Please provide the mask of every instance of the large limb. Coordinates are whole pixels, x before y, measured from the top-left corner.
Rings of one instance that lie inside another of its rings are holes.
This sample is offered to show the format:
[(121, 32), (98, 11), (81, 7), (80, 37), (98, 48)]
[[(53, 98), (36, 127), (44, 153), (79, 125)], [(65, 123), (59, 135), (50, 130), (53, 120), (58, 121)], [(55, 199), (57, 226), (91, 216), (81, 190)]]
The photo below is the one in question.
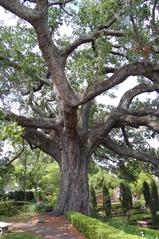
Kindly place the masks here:
[(26, 128), (24, 133), (24, 137), (30, 145), (36, 147), (40, 149), (47, 154), (48, 154), (52, 157), (60, 164), (61, 160), (61, 156), (60, 149), (58, 142), (54, 140), (54, 139), (39, 131), (35, 129), (30, 128)]
[(89, 43), (104, 35), (107, 36), (113, 36), (111, 37), (115, 36), (117, 37), (124, 36), (124, 33), (122, 32), (112, 30), (102, 29), (103, 30), (98, 30), (89, 34), (90, 35), (87, 35), (80, 37), (73, 42), (62, 51), (61, 54), (63, 56), (66, 58), (77, 48), (81, 45), (85, 43)]
[(33, 9), (30, 8), (25, 6), (22, 4), (21, 4), (19, 0), (9, 1), (11, 0), (0, 0), (0, 6), (4, 7), (7, 10), (21, 18), (31, 23), (33, 22), (31, 21), (35, 21), (38, 17), (39, 19), (39, 12), (37, 10)]
[(133, 150), (135, 149), (124, 146), (119, 145), (116, 141), (113, 140), (109, 137), (105, 137), (107, 138), (103, 139), (103, 143), (102, 144), (114, 152), (122, 156), (128, 157), (132, 157), (144, 162), (147, 162), (153, 164), (158, 167), (159, 167), (159, 158), (158, 158), (153, 155), (152, 155), (138, 151), (139, 150)]
[(125, 93), (122, 97), (118, 105), (118, 108), (124, 109), (128, 109), (134, 97), (140, 94), (147, 92), (149, 92), (149, 93), (154, 91), (158, 91), (159, 89), (159, 85), (157, 84), (140, 84), (131, 89), (125, 92)]
[(63, 105), (72, 106), (74, 106), (77, 102), (77, 97), (73, 91), (67, 79), (66, 78), (64, 70), (64, 62), (63, 57), (59, 57), (59, 52), (57, 48), (53, 42), (49, 31), (48, 24), (48, 6), (46, 3), (45, 7), (41, 6), (38, 6), (42, 13), (41, 18), (37, 20), (39, 21), (34, 22), (33, 25), (35, 29), (40, 49), (46, 62), (48, 66), (49, 71), (51, 74), (51, 78), (57, 90)]
[(93, 99), (100, 94), (123, 82), (125, 80), (130, 76), (135, 76), (142, 75), (148, 78), (154, 82), (157, 82), (158, 84), (159, 78), (159, 66), (158, 64), (154, 65), (149, 64), (145, 66), (145, 64), (144, 63), (137, 62), (123, 66), (115, 71), (113, 75), (111, 76), (106, 80), (102, 81), (98, 81), (96, 82), (92, 85), (88, 87), (82, 96), (80, 101), (79, 104), (83, 104)]
[(12, 121), (16, 122), (23, 127), (28, 127), (38, 129), (36, 128), (47, 129), (52, 129), (56, 131), (59, 131), (61, 126), (62, 122), (60, 122), (56, 123), (55, 120), (51, 119), (41, 119), (29, 118), (24, 116), (20, 116), (10, 111), (5, 110), (1, 108), (0, 109), (1, 113), (2, 112), (4, 119), (8, 121)]
[(36, 7), (35, 9), (31, 9), (23, 5), (17, 0), (13, 2), (8, 0), (0, 0), (0, 5), (21, 18), (31, 23), (34, 28), (36, 32), (39, 45), (41, 51), (48, 67), (49, 71), (51, 74), (52, 81), (55, 85), (56, 88), (59, 93), (63, 105), (66, 105), (73, 106), (77, 104), (77, 100), (78, 98), (73, 91), (67, 79), (66, 78), (64, 70), (64, 58), (59, 56), (59, 53), (57, 48), (53, 42), (51, 37), (48, 25), (48, 2), (45, 0), (37, 0), (36, 3)]
[(92, 104), (91, 100), (90, 102), (89, 102), (85, 104), (81, 107), (81, 113), (80, 118), (81, 124), (84, 129), (88, 129), (88, 124), (90, 112)]
[(137, 128), (141, 126), (144, 126), (153, 131), (159, 133), (159, 112), (155, 112), (152, 110), (143, 110), (137, 111), (119, 110), (121, 111), (117, 111), (110, 114), (104, 123), (89, 130), (88, 137), (89, 146), (90, 152), (91, 152), (100, 145), (101, 140), (107, 136), (113, 128), (120, 128), (125, 126), (129, 126)]

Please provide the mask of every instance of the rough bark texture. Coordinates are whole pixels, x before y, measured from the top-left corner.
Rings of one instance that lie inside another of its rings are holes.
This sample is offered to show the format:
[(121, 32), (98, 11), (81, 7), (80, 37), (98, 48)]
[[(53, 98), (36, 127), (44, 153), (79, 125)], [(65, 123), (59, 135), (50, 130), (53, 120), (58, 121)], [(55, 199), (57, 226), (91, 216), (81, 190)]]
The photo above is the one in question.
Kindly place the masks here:
[(79, 155), (80, 158), (77, 159), (75, 155), (71, 155), (71, 160), (69, 160), (69, 162), (66, 160), (63, 162), (60, 170), (61, 176), (60, 192), (59, 197), (57, 201), (58, 203), (57, 207), (53, 213), (55, 215), (61, 215), (66, 212), (69, 211), (77, 211), (85, 214), (89, 214), (90, 213), (89, 202), (89, 197), (88, 176), (88, 163), (86, 157)]

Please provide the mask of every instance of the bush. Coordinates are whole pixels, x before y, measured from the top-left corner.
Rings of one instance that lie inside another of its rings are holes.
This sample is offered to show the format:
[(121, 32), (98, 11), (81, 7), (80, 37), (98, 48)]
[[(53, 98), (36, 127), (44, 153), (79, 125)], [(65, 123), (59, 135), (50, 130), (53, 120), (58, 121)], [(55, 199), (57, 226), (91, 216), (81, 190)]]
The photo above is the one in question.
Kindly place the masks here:
[(86, 216), (76, 212), (68, 212), (65, 214), (68, 220), (85, 236), (89, 239), (141, 239), (142, 237), (134, 235), (126, 234), (126, 233), (111, 226), (105, 223), (103, 223), (99, 220)]
[(122, 209), (125, 215), (126, 215), (127, 211), (129, 211), (132, 207), (132, 197), (131, 190), (128, 184), (121, 182), (120, 185), (120, 200)]
[(159, 217), (158, 213), (159, 207), (159, 198), (156, 184), (154, 180), (151, 180), (150, 184), (147, 184), (149, 183), (145, 181), (143, 184), (143, 191), (146, 207), (148, 207), (150, 210), (152, 217), (152, 223), (154, 227), (159, 228)]
[(97, 206), (96, 195), (95, 189), (91, 186), (90, 191), (90, 207), (92, 211), (96, 211)]
[(109, 216), (111, 212), (111, 208), (112, 210), (111, 205), (111, 198), (107, 187), (104, 185), (103, 190), (103, 209), (106, 215)]
[(138, 200), (134, 202), (133, 207), (134, 209), (138, 209), (142, 208), (143, 204), (143, 202), (139, 200)]
[(112, 205), (111, 205), (113, 210), (121, 209), (121, 203), (119, 202), (115, 202), (117, 203), (112, 203)]
[(11, 201), (7, 200), (8, 201), (0, 201), (0, 215), (4, 215), (9, 216), (15, 215), (17, 212), (17, 208), (14, 203), (15, 202)]

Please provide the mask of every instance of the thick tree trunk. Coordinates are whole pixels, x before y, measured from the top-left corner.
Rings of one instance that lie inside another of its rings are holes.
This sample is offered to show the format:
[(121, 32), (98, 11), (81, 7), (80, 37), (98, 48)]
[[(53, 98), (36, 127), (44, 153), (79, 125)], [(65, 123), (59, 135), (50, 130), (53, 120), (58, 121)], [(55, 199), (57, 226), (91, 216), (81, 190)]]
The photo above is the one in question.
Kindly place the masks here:
[(64, 164), (61, 169), (61, 179), (60, 192), (59, 197), (57, 201), (57, 207), (53, 213), (55, 216), (62, 215), (68, 211), (77, 211), (85, 214), (89, 214), (90, 211), (89, 206), (89, 196), (88, 179), (88, 175), (87, 164), (86, 160), (81, 159), (83, 160), (82, 161), (78, 166), (76, 165), (70, 165), (67, 163)]
[(61, 137), (61, 158), (62, 160), (60, 166), (61, 180), (59, 197), (57, 201), (57, 207), (52, 214), (57, 215), (61, 215), (68, 211), (77, 211), (86, 214), (90, 214), (89, 197), (88, 174), (88, 155), (87, 150), (86, 141), (80, 139), (75, 127), (76, 123), (75, 118), (76, 120), (76, 114), (73, 120), (73, 113), (70, 118), (72, 119), (67, 121), (62, 133)]

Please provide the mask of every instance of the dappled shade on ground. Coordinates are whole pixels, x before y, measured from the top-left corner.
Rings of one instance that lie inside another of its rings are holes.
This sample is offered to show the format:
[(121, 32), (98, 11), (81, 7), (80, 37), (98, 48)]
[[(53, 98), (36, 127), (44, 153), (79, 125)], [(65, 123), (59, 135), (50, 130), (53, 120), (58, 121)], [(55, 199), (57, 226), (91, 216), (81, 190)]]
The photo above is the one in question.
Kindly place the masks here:
[(85, 237), (80, 234), (71, 224), (69, 224), (63, 216), (59, 217), (52, 217), (46, 214), (41, 214), (43, 215), (36, 214), (38, 215), (33, 216), (29, 222), (25, 223), (13, 223), (11, 229), (11, 230), (18, 231), (16, 230), (31, 232), (34, 234), (35, 234), (42, 236), (43, 238), (50, 239), (85, 239)]

